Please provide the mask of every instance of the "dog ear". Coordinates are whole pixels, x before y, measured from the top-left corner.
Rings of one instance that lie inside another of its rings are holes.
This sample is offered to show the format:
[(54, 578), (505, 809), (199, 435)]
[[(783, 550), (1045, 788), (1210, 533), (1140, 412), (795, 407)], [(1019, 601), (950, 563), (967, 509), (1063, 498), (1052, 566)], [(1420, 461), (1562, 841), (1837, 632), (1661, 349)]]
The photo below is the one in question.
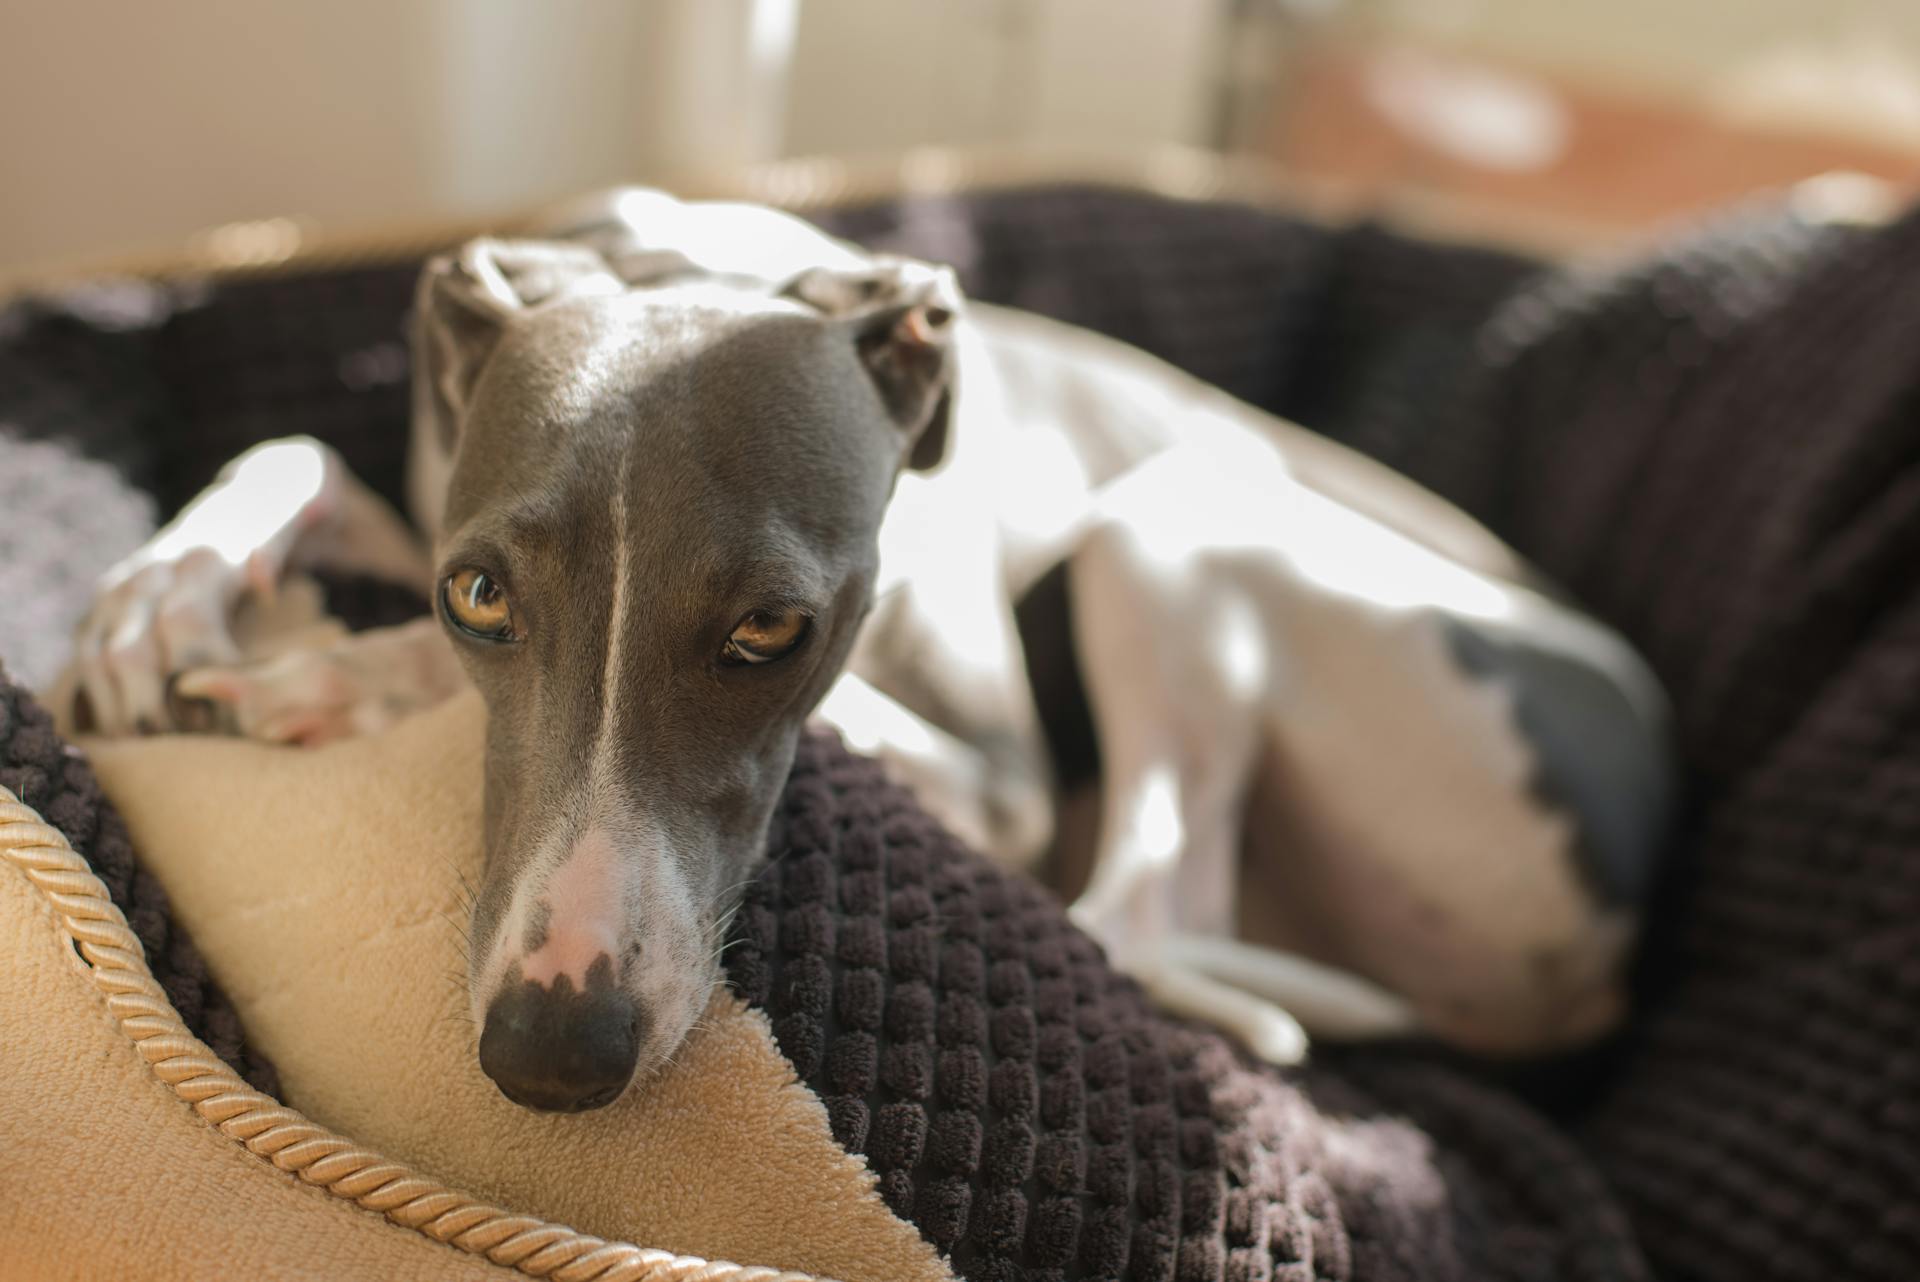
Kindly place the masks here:
[(860, 269), (818, 268), (801, 273), (786, 286), (782, 293), (844, 323), (887, 412), (906, 438), (905, 467), (929, 471), (944, 462), (949, 451), (954, 356), (953, 333), (963, 299), (950, 270), (904, 259), (884, 260)]
[(601, 256), (586, 247), (561, 243), (478, 238), (452, 253), (432, 258), (423, 270), (416, 293), (413, 334), (415, 411), (434, 420), (440, 442), (450, 450), (465, 416), (473, 387), (506, 327), (528, 310), (565, 297), (621, 293), (625, 287)]

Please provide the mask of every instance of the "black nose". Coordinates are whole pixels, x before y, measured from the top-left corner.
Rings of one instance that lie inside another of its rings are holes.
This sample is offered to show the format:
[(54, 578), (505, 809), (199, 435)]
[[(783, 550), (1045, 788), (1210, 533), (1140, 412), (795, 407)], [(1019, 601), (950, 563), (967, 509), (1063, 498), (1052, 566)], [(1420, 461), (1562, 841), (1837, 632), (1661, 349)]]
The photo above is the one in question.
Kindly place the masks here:
[(528, 982), (510, 985), (495, 998), (486, 1013), (479, 1049), (480, 1066), (507, 1098), (520, 1105), (541, 1111), (573, 1112), (602, 1107), (619, 1097), (634, 1074), (643, 1027), (643, 1015), (627, 995), (610, 987), (594, 987), (579, 993), (563, 980), (554, 990)]

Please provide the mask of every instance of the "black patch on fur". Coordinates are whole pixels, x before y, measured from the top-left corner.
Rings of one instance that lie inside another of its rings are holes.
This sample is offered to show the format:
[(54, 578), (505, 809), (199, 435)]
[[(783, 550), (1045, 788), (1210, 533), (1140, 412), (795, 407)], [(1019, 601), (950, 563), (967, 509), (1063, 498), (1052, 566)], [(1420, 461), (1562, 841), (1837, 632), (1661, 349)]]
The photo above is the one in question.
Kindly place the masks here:
[(1576, 829), (1575, 850), (1588, 883), (1609, 903), (1634, 905), (1643, 902), (1657, 874), (1671, 807), (1669, 765), (1662, 727), (1649, 724), (1614, 680), (1590, 662), (1541, 640), (1477, 625), (1471, 620), (1446, 615), (1441, 621), (1453, 660), (1470, 678), (1500, 686), (1512, 694), (1515, 727), (1531, 747), (1535, 765), (1531, 785), (1542, 802), (1570, 816)]

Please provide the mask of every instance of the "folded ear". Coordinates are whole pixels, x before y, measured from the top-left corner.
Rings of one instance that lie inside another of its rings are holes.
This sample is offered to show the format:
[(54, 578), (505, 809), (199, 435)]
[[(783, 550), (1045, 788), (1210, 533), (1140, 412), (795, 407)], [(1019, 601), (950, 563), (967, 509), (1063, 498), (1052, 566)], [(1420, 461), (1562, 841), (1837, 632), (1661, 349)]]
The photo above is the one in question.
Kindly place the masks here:
[(905, 436), (905, 466), (927, 471), (943, 463), (949, 451), (953, 369), (953, 332), (963, 299), (950, 270), (908, 260), (881, 260), (858, 269), (818, 268), (801, 273), (782, 292), (843, 323), (888, 413)]
[(565, 297), (621, 293), (625, 288), (600, 255), (582, 246), (554, 242), (498, 240), (479, 237), (452, 253), (431, 258), (424, 269), (416, 291), (413, 335), (415, 411), (432, 419), (442, 445), (450, 450), (466, 413), (474, 384), (506, 327), (528, 310)]

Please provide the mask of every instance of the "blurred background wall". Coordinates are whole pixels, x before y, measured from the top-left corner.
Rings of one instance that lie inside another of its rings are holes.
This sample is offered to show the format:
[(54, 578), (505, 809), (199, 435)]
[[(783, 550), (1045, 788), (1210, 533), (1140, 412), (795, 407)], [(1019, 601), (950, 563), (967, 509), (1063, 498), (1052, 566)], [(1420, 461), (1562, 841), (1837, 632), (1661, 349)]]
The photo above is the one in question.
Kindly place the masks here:
[(1142, 152), (1173, 145), (1248, 153), (1373, 204), (1410, 192), (1476, 201), (1497, 238), (1503, 219), (1553, 218), (1599, 241), (1767, 186), (1842, 167), (1908, 183), (1920, 169), (1920, 8), (1914, 0), (789, 0), (170, 0), (0, 0), (0, 269), (171, 246), (228, 220), (291, 217), (312, 226), (362, 228), (507, 210), (600, 183), (718, 171), (785, 156), (957, 145)]

